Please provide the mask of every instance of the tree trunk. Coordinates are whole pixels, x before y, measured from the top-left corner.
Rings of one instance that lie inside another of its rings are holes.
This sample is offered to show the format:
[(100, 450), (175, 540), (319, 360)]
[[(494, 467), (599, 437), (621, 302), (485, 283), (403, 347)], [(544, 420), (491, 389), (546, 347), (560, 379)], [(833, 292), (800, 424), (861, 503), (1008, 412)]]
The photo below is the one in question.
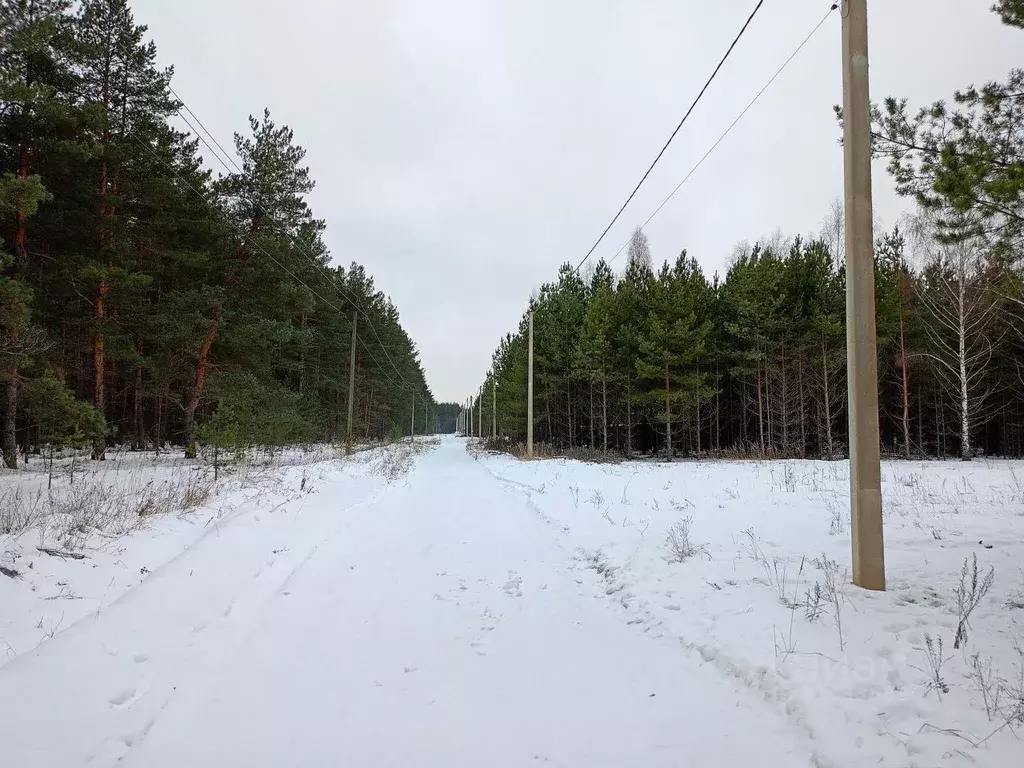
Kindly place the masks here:
[[(210, 352), (222, 319), (223, 306), (219, 305), (215, 312), (197, 358), (195, 379), (186, 408), (185, 429), (185, 456), (194, 458), (196, 451), (193, 434), (195, 413), (204, 392), (208, 369)], [(237, 247), (235, 265), (242, 264), (250, 253), (244, 241)], [(229, 288), (234, 282), (234, 267), (230, 267), (226, 272), (222, 281), (224, 288)], [(262, 216), (255, 216), (250, 223), (249, 235), (261, 229), (262, 224)]]
[(701, 405), (699, 400), (696, 406), (696, 452), (698, 457), (700, 456), (702, 451), (701, 430)]
[[(95, 307), (96, 328), (94, 332), (93, 345), (94, 390), (93, 406), (102, 416), (106, 417), (105, 408), (106, 404), (105, 391), (105, 342), (102, 325), (104, 321), (105, 311), (105, 298), (108, 289), (105, 280), (101, 280), (97, 292)], [(92, 456), (93, 460), (105, 460), (105, 437), (101, 435), (94, 439)]]
[(748, 381), (744, 377), (743, 384), (743, 407), (741, 413), (741, 419), (740, 423), (741, 433), (741, 439), (745, 450), (749, 448), (748, 427), (748, 423), (750, 407), (749, 402), (750, 401)]
[(766, 356), (764, 370), (764, 383), (765, 393), (764, 397), (765, 405), (766, 434), (767, 438), (767, 450), (770, 455), (774, 449), (774, 445), (775, 431), (773, 419), (773, 398), (772, 384), (767, 363), (767, 354)]
[(590, 382), (590, 439), (591, 448), (596, 450), (596, 434), (594, 426), (594, 383), (592, 379)]
[(798, 363), (798, 376), (800, 424), (800, 456), (805, 458), (807, 445), (806, 420), (806, 410), (805, 406), (806, 402), (803, 373), (806, 362), (802, 359), (802, 355), (806, 350), (806, 348), (801, 348), (800, 359)]
[(918, 451), (923, 453), (924, 449), (923, 430), (923, 412), (921, 387), (918, 387), (918, 394)]
[(831, 404), (830, 402), (831, 396), (828, 365), (827, 352), (824, 336), (822, 336), (822, 358), (823, 372), (825, 423), (827, 458), (834, 458), (834, 450), (832, 430)]
[(18, 397), (18, 375), (16, 370), (13, 370), (7, 383), (2, 432), (2, 449), (4, 465), (9, 469), (17, 469), (18, 463), (18, 447), (16, 437), (16, 424)]
[(545, 393), (545, 399), (546, 421), (548, 442), (554, 444), (551, 422), (551, 412), (550, 397), (549, 393)]
[(574, 424), (572, 402), (572, 391), (571, 382), (567, 380), (567, 403), (568, 425), (568, 444), (570, 451), (574, 446)]
[(665, 380), (666, 388), (666, 456), (670, 461), (673, 455), (672, 438), (672, 418), (670, 406), (670, 384), (668, 371), (668, 367), (666, 364), (666, 376)]
[[(134, 387), (133, 412), (133, 420), (134, 442), (133, 447), (135, 451), (143, 450), (145, 446), (144, 426), (142, 404), (142, 388), (143, 374), (141, 361), (136, 364)], [(137, 347), (137, 351), (141, 356), (142, 348), (141, 342)]]
[(909, 459), (911, 455), (911, 446), (909, 416), (909, 396), (908, 373), (907, 356), (905, 338), (905, 321), (901, 311), (900, 320), (900, 343), (901, 365), (902, 411), (902, 421), (904, 441), (904, 450), (905, 458)]
[[(27, 261), (27, 253), (25, 243), (25, 216), (19, 205), (15, 212), (15, 229), (13, 241), (13, 246), (16, 262), (24, 265)], [(19, 149), (19, 157), (17, 177), (22, 181), (28, 178), (29, 165), (28, 152), (26, 144), (20, 144)]]
[(631, 410), (631, 379), (627, 378), (626, 402), (627, 406), (627, 457), (632, 456), (632, 433)]
[(764, 409), (763, 402), (761, 365), (759, 359), (757, 362), (757, 388), (758, 410), (758, 422), (760, 450), (762, 457), (765, 453)]
[(965, 299), (966, 289), (965, 282), (962, 278), (959, 282), (958, 305), (958, 313), (959, 317), (958, 336), (959, 347), (958, 354), (960, 387), (961, 445), (961, 459), (967, 461), (971, 459), (972, 455), (970, 440), (970, 422), (968, 390), (968, 378), (966, 364), (966, 316)]
[(721, 380), (718, 367), (716, 365), (715, 384), (716, 389), (715, 398), (715, 438), (714, 449), (717, 454), (721, 449), (721, 433), (720, 416), (721, 406), (720, 402), (721, 388)]
[[(94, 330), (93, 345), (94, 390), (93, 405), (100, 414), (105, 417), (105, 342), (103, 325), (105, 316), (105, 300), (108, 290), (108, 286), (104, 277), (99, 283), (94, 304), (96, 326)], [(105, 161), (101, 164), (100, 173), (99, 192), (101, 197), (100, 204), (98, 231), (98, 239), (101, 252), (106, 250), (107, 238), (105, 219), (107, 212), (105, 197), (108, 186), (108, 169)], [(105, 460), (105, 438), (101, 435), (94, 439), (92, 456), (93, 460)]]
[(790, 420), (789, 409), (789, 398), (788, 381), (786, 363), (785, 345), (783, 343), (782, 350), (782, 356), (781, 367), (782, 375), (780, 399), (781, 403), (782, 433), (782, 451), (784, 456), (790, 454), (791, 448), (789, 437), (789, 424)]
[(602, 412), (603, 434), (603, 449), (606, 453), (608, 450), (608, 431), (607, 408), (607, 378), (605, 377), (602, 381)]
[(221, 320), (221, 310), (218, 309), (201, 346), (197, 359), (195, 378), (186, 408), (185, 417), (185, 428), (184, 432), (185, 456), (189, 458), (196, 458), (196, 449), (193, 432), (195, 413), (200, 403), (208, 373), (208, 365), (210, 352)]
[(154, 399), (154, 446), (156, 455), (159, 456), (163, 445), (162, 414), (163, 406), (163, 394), (158, 394)]

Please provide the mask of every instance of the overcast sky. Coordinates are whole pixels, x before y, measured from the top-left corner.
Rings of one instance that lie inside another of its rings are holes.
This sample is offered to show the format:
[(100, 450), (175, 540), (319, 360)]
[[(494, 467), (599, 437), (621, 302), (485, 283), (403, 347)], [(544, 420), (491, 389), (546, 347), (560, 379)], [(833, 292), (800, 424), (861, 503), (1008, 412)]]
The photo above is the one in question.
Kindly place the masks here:
[[(532, 291), (555, 276), (559, 263), (580, 261), (642, 174), (755, 4), (753, 0), (176, 0), (134, 0), (137, 22), (148, 24), (163, 63), (176, 66), (175, 89), (223, 144), (265, 106), (294, 129), (318, 185), (310, 200), (315, 214), (328, 222), (327, 241), (336, 261), (363, 263), (401, 311), (402, 322), (418, 346), (432, 391), (439, 400), (462, 400), (482, 379), (501, 335), (515, 328)], [(747, 116), (647, 228), (655, 261), (673, 258), (685, 247), (709, 275), (722, 268), (734, 244), (782, 229), (789, 234), (814, 233), (842, 188), (842, 153), (831, 105), (841, 101), (840, 19), (836, 12)], [(915, 104), (938, 99), (971, 82), (1000, 78), (1023, 62), (1024, 33), (1001, 27), (987, 0), (869, 0), (872, 96), (905, 95)], [(828, 9), (828, 0), (768, 0), (729, 62), (650, 178), (594, 257), (610, 258), (698, 160)], [(892, 225), (907, 203), (895, 198), (883, 167), (875, 168), (876, 211), (881, 224)]]

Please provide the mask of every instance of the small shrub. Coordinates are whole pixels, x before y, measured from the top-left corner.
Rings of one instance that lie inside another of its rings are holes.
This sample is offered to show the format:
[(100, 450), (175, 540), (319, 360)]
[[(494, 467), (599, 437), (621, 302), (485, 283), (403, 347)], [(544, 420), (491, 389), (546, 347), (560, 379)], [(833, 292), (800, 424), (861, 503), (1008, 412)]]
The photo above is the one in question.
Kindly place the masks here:
[(969, 670), (967, 677), (981, 694), (987, 717), (991, 722), (993, 714), (998, 711), (1000, 694), (1000, 682), (993, 673), (991, 663), (991, 657), (982, 660), (979, 653), (974, 653), (969, 660)]
[(825, 600), (830, 608), (833, 620), (837, 629), (841, 650), (845, 650), (845, 638), (842, 623), (842, 611), (845, 601), (845, 597), (842, 588), (846, 580), (846, 573), (841, 573), (837, 562), (830, 559), (823, 553), (821, 557), (815, 560), (815, 565), (823, 574), (823, 583), (821, 590)]
[(697, 555), (702, 555), (710, 558), (706, 543), (694, 544), (691, 538), (692, 517), (687, 517), (676, 521), (668, 531), (665, 544), (671, 562), (682, 563)]
[(1016, 648), (1018, 655), (1018, 660), (1014, 665), (1014, 675), (1009, 681), (1000, 681), (999, 693), (1003, 701), (999, 708), (1000, 717), (1006, 722), (1018, 725), (1024, 725), (1024, 650), (1018, 644)]
[(934, 638), (926, 632), (925, 637), (925, 647), (924, 651), (926, 658), (927, 668), (926, 672), (929, 678), (926, 684), (926, 695), (934, 689), (941, 701), (941, 694), (949, 694), (949, 687), (943, 678), (942, 668), (949, 657), (945, 657), (943, 653), (943, 642), (941, 637)]
[(830, 516), (830, 524), (829, 533), (834, 536), (845, 533), (847, 520), (846, 511), (835, 499), (825, 499), (825, 504)]
[(954, 593), (957, 606), (958, 624), (954, 642), (954, 649), (959, 649), (967, 643), (970, 616), (992, 586), (994, 579), (994, 567), (990, 567), (988, 572), (980, 581), (976, 554), (972, 554), (972, 559), (965, 559), (961, 572), (960, 579)]
[(578, 509), (579, 505), (580, 488), (578, 484), (573, 484), (575, 485), (570, 485), (568, 489), (573, 499), (574, 507)]
[(808, 622), (813, 623), (819, 620), (823, 611), (823, 607), (825, 599), (821, 586), (817, 581), (812, 588), (806, 592), (804, 607), (805, 609), (805, 618)]

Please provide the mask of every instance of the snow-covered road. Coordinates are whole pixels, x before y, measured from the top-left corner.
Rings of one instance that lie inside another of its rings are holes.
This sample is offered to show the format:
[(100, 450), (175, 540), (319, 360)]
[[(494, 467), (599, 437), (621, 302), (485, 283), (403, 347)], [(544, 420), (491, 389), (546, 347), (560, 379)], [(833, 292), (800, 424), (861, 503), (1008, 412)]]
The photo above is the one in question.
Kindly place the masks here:
[(629, 625), (601, 587), (601, 577), (580, 562), (570, 534), (540, 511), (519, 488), (498, 479), (455, 438), (421, 454), (404, 480), (389, 484), (332, 473), (297, 507), (269, 513), (243, 509), (110, 606), (0, 669), (0, 763), (21, 768), (122, 765), (155, 768), (249, 766), (587, 766), (799, 766), (811, 763), (806, 738), (753, 690), (682, 649), (678, 640)]

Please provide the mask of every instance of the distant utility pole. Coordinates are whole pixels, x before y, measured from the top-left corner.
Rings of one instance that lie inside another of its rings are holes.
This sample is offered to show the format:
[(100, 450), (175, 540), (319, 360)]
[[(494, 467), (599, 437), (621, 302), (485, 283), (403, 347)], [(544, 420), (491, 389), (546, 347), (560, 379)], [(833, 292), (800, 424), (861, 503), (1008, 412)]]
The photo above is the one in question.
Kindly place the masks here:
[(885, 590), (885, 578), (880, 463), (872, 205), (867, 0), (843, 0), (843, 52), (844, 134), (847, 278), (847, 330), (852, 554), (854, 584), (870, 590)]
[(495, 375), (492, 384), (492, 438), (497, 439), (496, 407), (496, 400), (497, 380)]
[(478, 404), (478, 438), (482, 439), (483, 435), (482, 427), (483, 411), (483, 394), (484, 390), (482, 384), (479, 389)]
[(414, 442), (415, 428), (415, 417), (416, 413), (415, 402), (415, 394), (413, 391), (412, 398), (411, 425), (410, 438), (410, 443)]
[(358, 315), (357, 311), (353, 311), (350, 359), (347, 417), (346, 444), (349, 450), (351, 448), (352, 438), (355, 385), (356, 348), (357, 336), (357, 323)]
[(527, 453), (528, 457), (533, 457), (533, 433), (534, 429), (533, 408), (533, 358), (534, 318), (532, 310), (529, 317), (529, 337), (528, 370), (527, 437)]

